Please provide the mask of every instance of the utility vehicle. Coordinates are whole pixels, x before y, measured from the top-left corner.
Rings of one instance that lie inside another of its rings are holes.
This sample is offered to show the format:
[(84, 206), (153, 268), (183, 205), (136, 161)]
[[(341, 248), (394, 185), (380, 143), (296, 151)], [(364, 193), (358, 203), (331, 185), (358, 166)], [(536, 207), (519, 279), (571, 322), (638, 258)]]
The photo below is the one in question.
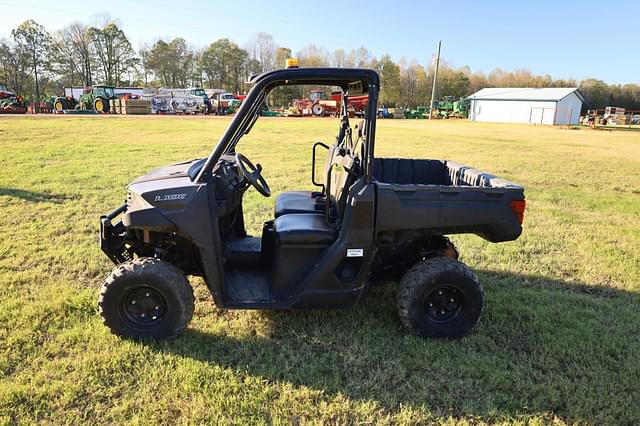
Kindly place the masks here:
[[(126, 203), (100, 218), (100, 247), (117, 266), (103, 284), (99, 298), (99, 310), (106, 324), (115, 334), (135, 338), (172, 338), (184, 331), (194, 311), (194, 296), (186, 276), (202, 276), (219, 308), (231, 309), (343, 308), (355, 304), (372, 281), (383, 279), (400, 280), (397, 305), (400, 321), (420, 336), (463, 337), (478, 323), (484, 306), (484, 293), (474, 273), (457, 259), (458, 253), (445, 235), (472, 232), (492, 242), (515, 240), (521, 233), (525, 199), (522, 186), (447, 160), (380, 158), (374, 157), (379, 76), (369, 69), (299, 68), (268, 72), (252, 78), (253, 87), (209, 157), (166, 166), (134, 180), (128, 187)], [(276, 197), (274, 216), (265, 222), (260, 237), (247, 236), (243, 218), (243, 194), (251, 186), (267, 198), (271, 195), (262, 167), (243, 156), (240, 142), (260, 116), (267, 95), (275, 86), (290, 85), (339, 86), (344, 94), (338, 135), (331, 147), (319, 141), (312, 145), (311, 178), (318, 191), (287, 191)], [(350, 124), (347, 108), (349, 96), (359, 96), (368, 95), (367, 119)], [(315, 165), (321, 150), (326, 150), (324, 173), (318, 177)]]

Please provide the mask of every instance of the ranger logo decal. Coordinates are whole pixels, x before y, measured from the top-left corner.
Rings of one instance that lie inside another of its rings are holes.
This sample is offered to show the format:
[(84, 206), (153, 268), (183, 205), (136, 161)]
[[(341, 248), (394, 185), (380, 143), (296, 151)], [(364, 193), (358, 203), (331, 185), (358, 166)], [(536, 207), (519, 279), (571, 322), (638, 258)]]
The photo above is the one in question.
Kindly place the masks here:
[(187, 195), (186, 193), (180, 193), (178, 194), (174, 194), (156, 195), (154, 199), (155, 202), (172, 201), (185, 199)]

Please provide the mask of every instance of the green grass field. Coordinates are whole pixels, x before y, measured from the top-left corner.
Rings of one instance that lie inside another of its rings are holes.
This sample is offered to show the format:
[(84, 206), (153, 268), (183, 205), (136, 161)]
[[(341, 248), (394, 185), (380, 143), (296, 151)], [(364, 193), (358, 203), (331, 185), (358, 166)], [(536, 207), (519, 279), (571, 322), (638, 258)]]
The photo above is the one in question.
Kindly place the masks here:
[[(151, 169), (169, 163), (207, 155), (229, 120), (223, 119), (96, 117), (13, 117), (0, 119), (0, 424), (298, 424), (533, 423), (635, 424), (640, 418), (640, 138), (634, 133), (443, 121), (379, 120), (377, 155), (454, 159), (525, 185), (528, 202), (523, 237), (512, 243), (490, 244), (475, 236), (453, 236), (464, 262), (477, 272), (486, 290), (487, 308), (478, 330), (459, 341), (419, 339), (407, 333), (395, 316), (396, 283), (374, 286), (357, 307), (342, 311), (259, 312), (217, 310), (201, 279), (192, 279), (197, 299), (194, 319), (186, 333), (174, 342), (144, 343), (119, 340), (102, 325), (96, 307), (98, 288), (113, 266), (97, 247), (98, 217), (123, 202), (126, 183)], [(335, 119), (262, 119), (238, 149), (262, 166), (273, 191), (310, 188), (310, 150), (315, 140), (333, 141), (338, 125)], [(256, 234), (272, 213), (274, 198), (265, 199), (251, 189), (245, 198), (247, 227)]]

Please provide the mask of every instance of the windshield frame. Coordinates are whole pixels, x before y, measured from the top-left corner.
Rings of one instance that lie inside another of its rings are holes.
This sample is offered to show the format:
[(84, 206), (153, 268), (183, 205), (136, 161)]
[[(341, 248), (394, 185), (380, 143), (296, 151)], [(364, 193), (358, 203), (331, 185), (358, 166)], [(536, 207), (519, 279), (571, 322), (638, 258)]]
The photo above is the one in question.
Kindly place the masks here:
[(366, 180), (370, 181), (373, 170), (373, 157), (379, 85), (379, 76), (374, 70), (361, 68), (297, 68), (272, 71), (262, 74), (250, 80), (253, 86), (231, 122), (220, 138), (195, 180), (199, 182), (205, 182), (205, 176), (211, 172), (213, 168), (224, 154), (234, 151), (237, 144), (259, 117), (263, 102), (271, 90), (278, 86), (297, 85), (339, 86), (348, 97), (349, 85), (357, 81), (369, 97), (367, 112), (364, 167)]

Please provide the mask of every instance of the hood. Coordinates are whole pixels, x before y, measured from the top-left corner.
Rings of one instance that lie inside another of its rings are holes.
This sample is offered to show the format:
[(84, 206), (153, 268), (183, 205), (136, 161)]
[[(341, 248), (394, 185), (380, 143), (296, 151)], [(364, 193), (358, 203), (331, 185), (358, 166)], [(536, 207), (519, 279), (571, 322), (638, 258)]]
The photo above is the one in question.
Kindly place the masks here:
[(184, 177), (188, 177), (193, 180), (203, 165), (206, 159), (194, 159), (187, 161), (173, 164), (159, 168), (153, 170), (147, 174), (140, 177), (133, 181), (130, 185), (146, 182), (167, 179)]

